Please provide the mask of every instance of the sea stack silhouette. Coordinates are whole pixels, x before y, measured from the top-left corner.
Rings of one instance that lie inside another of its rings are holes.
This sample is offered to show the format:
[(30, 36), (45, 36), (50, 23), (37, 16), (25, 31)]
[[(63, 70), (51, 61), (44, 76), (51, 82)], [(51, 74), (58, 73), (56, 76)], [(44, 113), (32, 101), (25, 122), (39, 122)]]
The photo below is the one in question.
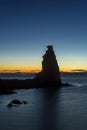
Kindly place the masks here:
[(39, 83), (39, 85), (44, 86), (45, 85), (51, 87), (57, 86), (55, 87), (60, 87), (62, 83), (61, 84), (61, 79), (59, 67), (57, 62), (56, 57), (54, 52), (53, 47), (52, 45), (48, 45), (47, 48), (46, 53), (43, 55), (42, 68), (41, 72), (37, 73), (35, 78), (34, 79), (35, 83)]

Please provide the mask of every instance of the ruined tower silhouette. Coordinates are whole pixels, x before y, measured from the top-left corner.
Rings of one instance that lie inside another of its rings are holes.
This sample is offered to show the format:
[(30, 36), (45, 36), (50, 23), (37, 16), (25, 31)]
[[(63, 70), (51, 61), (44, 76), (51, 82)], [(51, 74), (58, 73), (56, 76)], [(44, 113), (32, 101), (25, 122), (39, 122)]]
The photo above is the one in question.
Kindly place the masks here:
[(41, 72), (38, 73), (34, 79), (39, 82), (43, 85), (52, 85), (50, 86), (55, 85), (56, 85), (60, 86), (61, 84), (61, 80), (59, 68), (56, 58), (55, 54), (53, 50), (53, 46), (52, 45), (48, 45), (47, 47), (48, 49), (46, 51), (45, 55), (43, 55), (42, 68)]

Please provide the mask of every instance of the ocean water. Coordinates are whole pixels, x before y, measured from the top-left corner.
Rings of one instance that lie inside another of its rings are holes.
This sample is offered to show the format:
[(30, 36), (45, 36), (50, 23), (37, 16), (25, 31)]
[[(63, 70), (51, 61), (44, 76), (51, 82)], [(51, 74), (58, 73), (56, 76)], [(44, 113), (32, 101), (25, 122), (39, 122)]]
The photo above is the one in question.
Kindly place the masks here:
[[(8, 95), (0, 95), (0, 130), (87, 130), (87, 75), (62, 75), (62, 81), (65, 82), (71, 83), (74, 85), (71, 87), (67, 87), (65, 88), (63, 87), (59, 89), (54, 90), (52, 89), (36, 89), (20, 90), (16, 90), (17, 92), (16, 94)], [(13, 100), (14, 99), (24, 100), (28, 102), (28, 104), (24, 104), (17, 106), (11, 107), (13, 108), (8, 108), (7, 105), (9, 102)]]

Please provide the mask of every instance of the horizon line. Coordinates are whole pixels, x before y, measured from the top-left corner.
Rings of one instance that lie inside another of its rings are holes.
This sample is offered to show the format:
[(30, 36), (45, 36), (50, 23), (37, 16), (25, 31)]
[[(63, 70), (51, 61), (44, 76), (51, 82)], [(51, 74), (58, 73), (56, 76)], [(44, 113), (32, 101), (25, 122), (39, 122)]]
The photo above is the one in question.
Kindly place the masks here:
[[(15, 73), (23, 74), (27, 74), (32, 73), (30, 74), (34, 73), (38, 73), (42, 70), (38, 70), (28, 71), (17, 71), (13, 70), (10, 70), (6, 71), (0, 71), (0, 74), (17, 74)], [(87, 70), (76, 70), (64, 71), (61, 70), (60, 73), (80, 73), (87, 72)]]

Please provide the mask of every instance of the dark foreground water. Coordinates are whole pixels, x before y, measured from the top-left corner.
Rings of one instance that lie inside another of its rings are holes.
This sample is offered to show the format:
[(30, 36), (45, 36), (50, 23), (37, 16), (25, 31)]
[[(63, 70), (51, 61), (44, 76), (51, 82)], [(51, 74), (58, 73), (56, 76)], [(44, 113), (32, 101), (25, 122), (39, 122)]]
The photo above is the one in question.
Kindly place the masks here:
[[(17, 90), (18, 93), (17, 94), (9, 95), (0, 95), (0, 130), (87, 130), (87, 76), (81, 76), (76, 75), (72, 76), (68, 75), (70, 76), (63, 76), (62, 78), (63, 82), (69, 81), (67, 82), (72, 83), (75, 85), (73, 87), (63, 88), (61, 88), (60, 90), (56, 90), (50, 89), (52, 90), (43, 89), (39, 89), (21, 90)], [(26, 100), (29, 103), (27, 104), (23, 104), (19, 106), (11, 107), (13, 108), (8, 108), (7, 105), (11, 100), (16, 99)]]

